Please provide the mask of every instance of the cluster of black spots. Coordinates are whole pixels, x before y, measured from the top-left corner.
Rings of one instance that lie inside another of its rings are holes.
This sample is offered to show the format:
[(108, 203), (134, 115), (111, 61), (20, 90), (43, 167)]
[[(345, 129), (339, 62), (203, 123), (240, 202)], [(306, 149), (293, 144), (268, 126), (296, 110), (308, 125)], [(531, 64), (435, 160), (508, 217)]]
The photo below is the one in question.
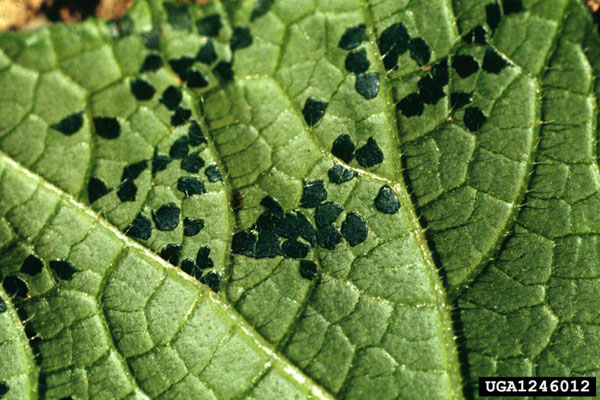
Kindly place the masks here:
[(6, 312), (7, 308), (5, 301), (1, 298), (0, 299), (0, 313)]
[(501, 12), (499, 4), (496, 2), (489, 4), (485, 7), (486, 15), (486, 21), (491, 30), (495, 31), (498, 26), (500, 22), (501, 16)]
[(152, 212), (152, 217), (155, 223), (156, 228), (161, 231), (171, 231), (175, 229), (179, 224), (180, 208), (175, 205), (175, 203), (169, 203), (163, 205), (156, 210)]
[(419, 116), (423, 114), (425, 104), (434, 105), (445, 96), (444, 87), (449, 83), (448, 60), (444, 59), (432, 67), (428, 74), (425, 75), (417, 82), (418, 92), (407, 95), (396, 104), (397, 109), (400, 110), (405, 117)]
[(380, 189), (374, 201), (375, 206), (377, 210), (383, 213), (388, 214), (396, 214), (400, 207), (400, 205), (398, 197), (391, 187), (384, 185)]
[(367, 143), (360, 148), (355, 152), (356, 160), (362, 167), (369, 168), (379, 164), (384, 161), (384, 156), (381, 149), (375, 140), (372, 137), (367, 140)]
[(316, 180), (304, 184), (303, 189), (303, 193), (300, 202), (300, 207), (305, 208), (313, 208), (317, 207), (320, 203), (326, 200), (327, 196), (327, 192), (325, 188), (322, 180)]
[(317, 266), (315, 262), (310, 260), (301, 260), (300, 265), (300, 274), (303, 278), (311, 281), (316, 277), (317, 273)]
[(472, 132), (478, 131), (483, 125), (487, 119), (482, 110), (476, 107), (469, 107), (465, 109), (463, 121), (466, 127)]
[(130, 82), (130, 88), (132, 93), (136, 99), (142, 101), (146, 101), (151, 100), (155, 93), (155, 88), (146, 81), (142, 79), (138, 78)]
[(452, 109), (458, 109), (470, 103), (472, 99), (472, 95), (471, 93), (461, 92), (453, 92), (450, 96), (450, 102)]
[(151, 31), (143, 32), (141, 36), (142, 42), (145, 47), (150, 50), (160, 50), (160, 44), (161, 32), (160, 27), (154, 25)]
[(163, 64), (162, 60), (160, 56), (155, 54), (149, 54), (145, 59), (142, 65), (139, 70), (140, 73), (147, 72), (151, 72), (156, 71), (162, 68)]
[(188, 87), (193, 88), (203, 88), (207, 86), (209, 82), (205, 76), (199, 71), (192, 68), (197, 60), (191, 57), (184, 56), (177, 59), (173, 59), (169, 60), (169, 64), (171, 68), (178, 76), (183, 82), (186, 82)]
[(378, 45), (382, 58), (383, 63), (386, 70), (393, 70), (397, 65), (398, 57), (403, 54), (408, 50), (408, 44), (410, 37), (406, 28), (403, 23), (396, 23), (385, 29), (382, 33), (378, 40)]
[(321, 120), (325, 113), (329, 103), (321, 101), (308, 97), (303, 108), (302, 113), (306, 122), (310, 126), (314, 126), (317, 122)]
[(152, 229), (151, 221), (143, 215), (139, 214), (128, 227), (124, 231), (127, 236), (134, 238), (145, 240), (149, 239), (151, 237)]
[(198, 195), (206, 193), (206, 189), (203, 181), (195, 177), (179, 177), (177, 184), (177, 189), (185, 194), (185, 197), (189, 197), (194, 195)]
[(67, 116), (55, 124), (50, 127), (58, 131), (67, 136), (71, 136), (79, 131), (83, 125), (83, 111), (79, 111), (81, 112), (74, 113)]
[(213, 292), (218, 293), (221, 283), (221, 278), (217, 273), (213, 272), (210, 272), (204, 276), (200, 279), (200, 282), (206, 284)]
[(178, 30), (191, 30), (193, 26), (193, 21), (188, 9), (188, 6), (180, 4), (174, 3), (165, 2), (164, 6), (167, 16), (167, 22), (173, 29)]
[(12, 297), (26, 298), (29, 290), (26, 283), (22, 279), (17, 276), (10, 275), (4, 278), (3, 281), (3, 287), (7, 294)]
[(366, 31), (366, 26), (363, 24), (357, 25), (359, 26), (351, 27), (346, 29), (338, 43), (338, 47), (345, 50), (351, 50), (359, 46), (363, 42), (367, 40)]
[(93, 121), (95, 132), (97, 135), (104, 139), (113, 140), (119, 137), (121, 129), (120, 124), (116, 117), (94, 117)]
[(368, 100), (372, 99), (376, 97), (379, 91), (380, 83), (380, 78), (378, 73), (360, 73), (356, 75), (355, 90), (363, 97)]
[(233, 80), (233, 67), (231, 62), (221, 61), (213, 68), (213, 74), (218, 78), (220, 82), (224, 83)]
[(213, 182), (222, 181), (222, 176), (220, 171), (217, 165), (216, 164), (212, 164), (205, 169), (205, 174), (210, 182)]
[(479, 44), (483, 45), (486, 44), (486, 31), (484, 27), (480, 25), (477, 25), (466, 34), (462, 38), (463, 41), (467, 43)]
[(205, 222), (203, 219), (194, 219), (186, 217), (183, 221), (184, 227), (184, 236), (188, 237), (193, 236), (197, 234), (204, 228)]
[(218, 56), (215, 49), (214, 42), (211, 40), (209, 40), (200, 48), (196, 56), (196, 60), (202, 63), (209, 65), (213, 64), (217, 60)]
[(341, 134), (334, 140), (331, 151), (333, 155), (344, 161), (346, 163), (350, 163), (354, 157), (355, 144), (353, 142), (349, 134)]
[(452, 66), (459, 76), (464, 79), (470, 76), (475, 73), (479, 70), (479, 65), (477, 61), (472, 56), (468, 55), (458, 55), (453, 58)]
[(56, 260), (54, 261), (50, 261), (49, 266), (54, 273), (56, 277), (62, 280), (71, 280), (76, 272), (80, 271), (72, 265), (69, 261), (61, 260)]
[(178, 266), (181, 253), (182, 246), (178, 244), (168, 244), (162, 248), (159, 254), (161, 258), (173, 265)]
[(237, 50), (246, 48), (250, 46), (253, 42), (253, 38), (249, 27), (235, 27), (230, 41), (230, 47), (233, 52)]
[(43, 262), (39, 258), (34, 255), (28, 255), (23, 262), (20, 268), (20, 271), (30, 276), (35, 276), (41, 273), (43, 269)]
[(501, 56), (491, 48), (487, 48), (485, 53), (483, 62), (482, 67), (484, 71), (495, 74), (499, 74), (504, 68), (508, 66), (508, 62)]
[(347, 168), (340, 164), (337, 164), (328, 170), (328, 176), (330, 181), (336, 184), (341, 184), (348, 181), (352, 180), (356, 176), (356, 172), (348, 168)]
[(251, 15), (251, 21), (253, 21), (258, 18), (264, 15), (269, 11), (273, 4), (274, 0), (257, 0), (254, 8)]
[(10, 388), (7, 383), (3, 381), (4, 382), (0, 382), (0, 398), (2, 397), (9, 392)]
[(414, 38), (409, 41), (408, 46), (409, 52), (412, 59), (416, 61), (419, 66), (423, 66), (429, 62), (431, 57), (431, 51), (424, 39), (420, 38)]
[(198, 173), (201, 168), (204, 167), (205, 163), (203, 159), (200, 156), (198, 151), (197, 151), (190, 154), (186, 155), (183, 159), (181, 163), (181, 168), (186, 171), (192, 173)]
[(222, 27), (221, 17), (217, 14), (208, 16), (201, 19), (196, 22), (196, 26), (199, 34), (203, 36), (213, 37), (217, 37)]
[(201, 283), (206, 284), (209, 288), (215, 292), (218, 292), (221, 282), (221, 277), (214, 272), (210, 272), (204, 275), (203, 274), (204, 271), (213, 267), (214, 263), (210, 257), (210, 248), (206, 246), (199, 248), (195, 261), (188, 258), (182, 262), (180, 267), (184, 272), (200, 281)]
[(341, 232), (344, 237), (348, 242), (350, 246), (355, 246), (365, 241), (368, 235), (368, 227), (366, 223), (362, 217), (355, 213), (351, 212), (352, 213), (347, 214), (346, 218), (342, 224)]

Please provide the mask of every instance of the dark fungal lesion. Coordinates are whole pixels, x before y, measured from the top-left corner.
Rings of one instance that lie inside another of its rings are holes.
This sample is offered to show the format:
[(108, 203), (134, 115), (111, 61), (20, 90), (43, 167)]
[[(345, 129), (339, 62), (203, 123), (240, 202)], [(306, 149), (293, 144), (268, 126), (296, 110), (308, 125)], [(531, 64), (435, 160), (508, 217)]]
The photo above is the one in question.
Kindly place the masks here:
[(70, 262), (66, 260), (54, 260), (49, 262), (49, 266), (52, 271), (57, 278), (63, 280), (71, 280), (76, 272), (80, 271)]
[(51, 128), (60, 132), (66, 136), (70, 136), (75, 134), (82, 128), (84, 120), (83, 117), (84, 112), (80, 111), (69, 115), (65, 117), (58, 122), (51, 125)]
[[(7, 382), (3, 381), (1, 382), (0, 383), (0, 398), (1, 398), (9, 392), (10, 388), (10, 387)], [(1, 299), (0, 300), (0, 301), (4, 302)]]
[(156, 91), (154, 87), (149, 83), (145, 80), (140, 78), (136, 78), (130, 82), (130, 88), (131, 92), (136, 99), (140, 101), (147, 101), (152, 99)]
[(31, 254), (25, 258), (20, 268), (20, 271), (30, 276), (35, 276), (41, 273), (43, 269), (43, 264), (42, 260), (35, 255)]
[(2, 283), (4, 289), (9, 296), (14, 297), (23, 298), (21, 299), (27, 298), (29, 289), (25, 281), (19, 277), (15, 275), (10, 275), (5, 277), (4, 278)]

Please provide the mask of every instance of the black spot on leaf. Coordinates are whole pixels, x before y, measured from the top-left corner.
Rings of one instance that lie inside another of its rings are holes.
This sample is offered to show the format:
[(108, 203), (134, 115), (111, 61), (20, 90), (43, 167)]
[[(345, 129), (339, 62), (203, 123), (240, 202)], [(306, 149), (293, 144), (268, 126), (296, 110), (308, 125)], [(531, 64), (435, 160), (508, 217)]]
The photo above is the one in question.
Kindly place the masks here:
[(151, 232), (152, 228), (150, 220), (142, 215), (138, 215), (129, 226), (125, 229), (125, 233), (130, 237), (146, 240), (151, 237)]
[(392, 25), (384, 30), (381, 35), (378, 42), (378, 46), (383, 59), (383, 63), (386, 70), (392, 70), (397, 64), (398, 57), (406, 52), (408, 48), (408, 44), (410, 37), (406, 28), (402, 23), (397, 23)]
[(163, 66), (163, 64), (162, 60), (159, 55), (151, 54), (150, 53), (145, 59), (141, 67), (140, 68), (139, 72), (148, 72), (155, 71), (159, 69)]
[(141, 37), (143, 45), (148, 49), (153, 50), (160, 50), (160, 40), (161, 32), (159, 27), (153, 27), (150, 31), (142, 33)]
[(488, 48), (485, 53), (483, 62), (482, 67), (484, 71), (491, 73), (498, 74), (507, 66), (508, 66), (508, 62), (502, 57), (492, 49)]
[(254, 228), (260, 232), (269, 231), (275, 231), (280, 222), (281, 215), (276, 214), (268, 210), (261, 214), (254, 225)]
[(213, 292), (217, 293), (219, 290), (221, 282), (221, 277), (217, 274), (213, 272), (210, 272), (200, 279), (200, 281), (208, 286)]
[(360, 25), (346, 29), (340, 40), (337, 46), (345, 50), (351, 50), (359, 46), (362, 42), (367, 40), (366, 31), (366, 27), (364, 24), (360, 24)]
[(200, 157), (199, 152), (194, 152), (184, 157), (181, 163), (181, 168), (186, 171), (192, 173), (198, 173), (199, 171), (205, 164), (204, 160)]
[(260, 204), (265, 208), (272, 213), (276, 215), (281, 216), (283, 215), (283, 210), (281, 206), (277, 200), (270, 196), (266, 196), (261, 200)]
[(431, 57), (431, 52), (429, 47), (426, 43), (422, 38), (414, 38), (409, 41), (408, 46), (410, 53), (410, 57), (417, 62), (418, 66), (423, 66), (429, 62)]
[(471, 99), (471, 95), (470, 93), (462, 92), (453, 92), (455, 93), (451, 93), (450, 100), (451, 106), (453, 109), (457, 109), (462, 107), (470, 103)]
[(215, 182), (220, 181), (222, 180), (222, 176), (217, 165), (215, 164), (208, 166), (205, 170), (205, 174), (210, 182)]
[(501, 17), (500, 7), (498, 3), (489, 4), (485, 7), (486, 15), (486, 20), (489, 27), (494, 31), (498, 27)]
[(221, 61), (213, 68), (213, 72), (216, 77), (222, 82), (227, 82), (232, 80), (234, 75), (233, 73), (232, 64), (229, 62)]
[(28, 288), (26, 283), (20, 278), (16, 276), (8, 276), (3, 279), (3, 287), (9, 296), (14, 297), (26, 298), (28, 294)]
[(230, 47), (232, 51), (249, 47), (253, 43), (253, 38), (249, 27), (235, 27), (233, 31), (232, 37), (230, 43)]
[(255, 256), (257, 259), (264, 258), (272, 258), (277, 256), (282, 255), (282, 250), (279, 243), (279, 240), (276, 235), (274, 231), (264, 231), (259, 233), (258, 238), (256, 246)]
[(184, 124), (188, 121), (191, 116), (191, 110), (181, 107), (182, 106), (177, 106), (174, 113), (171, 118), (171, 125), (175, 126), (179, 126)]
[(170, 203), (163, 205), (156, 211), (151, 214), (155, 223), (157, 229), (161, 231), (169, 231), (174, 230), (177, 226), (179, 222), (180, 209), (173, 203)]
[(201, 72), (193, 70), (189, 72), (187, 80), (187, 84), (189, 88), (203, 88), (207, 86), (208, 86), (208, 81), (207, 79)]
[(210, 256), (211, 249), (207, 246), (204, 246), (199, 249), (197, 253), (196, 260), (196, 265), (201, 269), (205, 269), (212, 268), (214, 265), (213, 261)]
[(52, 128), (62, 133), (67, 136), (71, 136), (80, 130), (83, 125), (83, 111), (76, 113), (72, 114), (64, 118), (56, 124), (51, 125)]
[(330, 168), (328, 172), (328, 176), (330, 181), (336, 184), (341, 184), (345, 182), (350, 181), (356, 174), (355, 172), (345, 167), (340, 164), (336, 164), (334, 167)]
[(428, 104), (435, 104), (446, 95), (442, 87), (431, 75), (426, 75), (419, 80), (417, 85), (419, 89), (419, 97), (422, 102)]
[(1, 298), (0, 299), (0, 313), (6, 312), (7, 308), (5, 301)]
[(300, 206), (304, 208), (314, 208), (316, 207), (327, 198), (327, 192), (325, 188), (322, 180), (316, 180), (303, 185), (303, 192), (300, 203)]
[(193, 21), (188, 9), (188, 6), (181, 4), (165, 2), (164, 7), (167, 14), (167, 20), (168, 24), (172, 26), (173, 29), (178, 30), (192, 30)]
[(366, 99), (368, 100), (372, 99), (376, 97), (378, 93), (380, 85), (380, 78), (378, 73), (361, 73), (356, 76), (355, 88), (358, 93)]
[(95, 177), (91, 177), (88, 183), (87, 189), (88, 193), (88, 199), (91, 204), (100, 198), (104, 196), (110, 192), (103, 180)]
[(121, 177), (121, 182), (126, 181), (124, 180), (129, 180), (133, 181), (134, 179), (138, 178), (141, 173), (148, 167), (148, 160), (143, 160), (138, 162), (125, 166)]
[(34, 255), (29, 255), (23, 262), (21, 266), (20, 271), (31, 276), (35, 276), (42, 272), (43, 267), (43, 263), (39, 258)]
[(173, 59), (169, 60), (169, 64), (172, 70), (179, 76), (181, 80), (186, 81), (188, 77), (189, 72), (191, 68), (195, 62), (195, 58), (184, 56), (177, 59)]
[(315, 125), (324, 115), (327, 108), (328, 104), (327, 102), (323, 102), (309, 97), (306, 101), (303, 109), (302, 113), (306, 122), (310, 126)]
[(170, 148), (169, 152), (169, 156), (174, 159), (182, 159), (188, 154), (189, 150), (189, 141), (188, 136), (182, 136), (173, 142)]
[[(9, 392), (10, 388), (6, 382), (0, 382), (0, 397), (4, 396), (5, 394)], [(0, 300), (1, 302), (1, 298)]]
[(136, 79), (130, 82), (130, 87), (131, 91), (137, 100), (144, 101), (151, 100), (155, 93), (155, 88), (146, 81), (142, 79)]
[(253, 21), (258, 18), (266, 14), (270, 9), (274, 1), (275, 0), (257, 0), (254, 8), (251, 15), (251, 21)]
[(458, 55), (453, 58), (452, 66), (460, 77), (464, 79), (477, 72), (479, 68), (479, 64), (477, 62), (472, 56), (468, 55)]
[(203, 182), (199, 179), (195, 177), (179, 177), (177, 186), (178, 190), (182, 192), (188, 197), (193, 195), (197, 195), (207, 193)]
[(117, 118), (111, 117), (94, 117), (93, 121), (96, 134), (105, 139), (109, 140), (118, 138), (120, 134), (120, 125)]
[(353, 142), (349, 134), (345, 134), (340, 135), (334, 140), (331, 151), (333, 155), (339, 158), (345, 162), (345, 163), (349, 163), (354, 157), (355, 144)]
[(168, 165), (172, 160), (171, 158), (165, 155), (162, 155), (158, 154), (157, 150), (155, 147), (152, 162), (152, 173), (153, 175), (160, 171), (162, 171), (166, 169)]
[(76, 272), (80, 271), (69, 262), (64, 260), (56, 260), (54, 261), (50, 261), (49, 265), (50, 269), (54, 272), (57, 277), (62, 280), (71, 280)]
[(370, 65), (370, 63), (366, 55), (366, 51), (363, 47), (362, 49), (355, 51), (351, 52), (346, 56), (345, 63), (345, 67), (347, 71), (355, 74), (366, 72)]
[(202, 275), (202, 269), (201, 269), (196, 265), (194, 261), (190, 259), (186, 259), (181, 263), (181, 267), (182, 271), (183, 271), (189, 275), (199, 280), (201, 280), (200, 279)]
[(462, 40), (468, 43), (486, 44), (486, 32), (484, 27), (480, 25), (477, 25), (470, 31), (462, 37)]
[(169, 244), (162, 248), (159, 255), (162, 258), (173, 265), (177, 266), (178, 265), (182, 247), (178, 244)]
[(380, 189), (374, 201), (375, 206), (377, 210), (383, 213), (388, 214), (395, 214), (399, 210), (400, 206), (399, 200), (395, 192), (388, 186), (384, 184)]
[(368, 235), (368, 228), (366, 222), (358, 214), (354, 213), (349, 213), (343, 223), (341, 228), (341, 232), (344, 237), (348, 242), (350, 246), (355, 246), (365, 241)]
[(523, 3), (522, 0), (502, 0), (502, 2), (504, 14), (508, 15), (509, 14), (516, 13), (524, 11)]
[(180, 90), (176, 87), (172, 85), (168, 87), (163, 92), (160, 102), (165, 105), (166, 109), (173, 110), (178, 106), (182, 100), (182, 94)]
[(250, 257), (254, 257), (255, 253), (254, 249), (256, 242), (256, 235), (251, 232), (246, 232), (242, 231), (237, 233), (233, 235), (232, 242), (232, 251), (234, 254), (238, 254)]
[(209, 65), (213, 63), (217, 60), (218, 56), (215, 49), (214, 42), (210, 40), (200, 48), (196, 56), (196, 60), (202, 63)]
[(366, 144), (360, 148), (355, 152), (356, 158), (359, 164), (363, 167), (368, 168), (379, 164), (383, 161), (384, 157), (383, 153), (381, 149), (373, 138), (369, 138)]
[(304, 278), (311, 281), (316, 277), (317, 271), (317, 266), (315, 262), (314, 261), (306, 260), (301, 260), (300, 265), (300, 275)]
[(294, 239), (298, 237), (300, 233), (299, 225), (300, 225), (298, 216), (291, 213), (287, 213), (279, 219), (279, 222), (276, 227), (276, 233), (281, 237), (290, 239)]
[(446, 86), (449, 82), (448, 62), (447, 59), (443, 59), (437, 64), (433, 66), (431, 72), (431, 76), (436, 83), (440, 86)]
[(316, 208), (315, 213), (315, 221), (318, 228), (322, 228), (334, 222), (342, 211), (344, 211), (342, 207), (332, 202), (326, 202), (321, 204)]
[(316, 233), (315, 229), (311, 223), (305, 215), (300, 212), (296, 212), (297, 220), (297, 226), (296, 224), (298, 235), (307, 241), (312, 245), (316, 244), (315, 243), (316, 237)]
[(196, 23), (197, 28), (199, 34), (204, 36), (215, 37), (219, 35), (219, 32), (222, 26), (222, 23), (219, 15), (213, 15), (203, 18)]
[(294, 239), (289, 239), (284, 242), (282, 246), (283, 253), (285, 257), (297, 259), (298, 258), (304, 258), (308, 254), (309, 248), (308, 246)]
[(203, 219), (192, 219), (187, 217), (183, 219), (184, 227), (184, 236), (191, 237), (189, 236), (194, 236), (200, 232), (203, 228), (205, 223)]
[(137, 193), (137, 187), (133, 181), (128, 179), (121, 182), (117, 191), (117, 194), (121, 202), (130, 202), (134, 201)]
[(471, 132), (477, 131), (481, 128), (487, 119), (483, 112), (479, 108), (475, 107), (467, 107), (465, 111), (463, 119), (465, 125)]
[(408, 95), (399, 101), (396, 106), (402, 113), (405, 117), (419, 116), (423, 114), (424, 108), (424, 102), (417, 93), (413, 93)]
[(316, 235), (316, 239), (319, 246), (326, 249), (331, 250), (335, 249), (336, 245), (342, 241), (342, 234), (332, 225), (328, 225), (317, 230)]

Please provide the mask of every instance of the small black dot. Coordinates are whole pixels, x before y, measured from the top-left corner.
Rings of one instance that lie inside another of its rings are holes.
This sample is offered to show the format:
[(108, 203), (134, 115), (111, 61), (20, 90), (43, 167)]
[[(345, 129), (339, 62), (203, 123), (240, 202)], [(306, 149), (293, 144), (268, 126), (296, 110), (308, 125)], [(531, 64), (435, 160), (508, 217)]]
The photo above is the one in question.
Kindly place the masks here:
[(184, 236), (194, 236), (200, 232), (203, 228), (205, 223), (203, 219), (194, 219), (186, 217), (183, 221), (184, 225)]
[(426, 75), (419, 80), (417, 85), (419, 89), (419, 97), (422, 102), (428, 104), (435, 104), (446, 95), (442, 87), (431, 75)]
[(501, 18), (500, 7), (498, 3), (489, 4), (485, 7), (486, 15), (486, 20), (489, 27), (494, 31), (498, 26)]
[(7, 294), (12, 297), (16, 296), (22, 298), (26, 298), (28, 294), (28, 288), (26, 283), (20, 278), (16, 276), (6, 276), (3, 281), (3, 287)]
[(59, 121), (58, 123), (51, 125), (52, 128), (62, 133), (67, 136), (71, 136), (80, 130), (83, 125), (83, 111), (75, 113), (68, 116)]
[(105, 139), (110, 140), (118, 138), (120, 134), (120, 125), (117, 118), (111, 117), (94, 117), (93, 121), (96, 134)]
[(488, 48), (485, 53), (483, 62), (482, 67), (484, 71), (491, 73), (498, 74), (507, 66), (508, 66), (508, 62), (501, 56), (493, 50)]
[(150, 220), (142, 215), (138, 215), (129, 226), (125, 229), (125, 233), (130, 237), (146, 240), (151, 237), (151, 232), (152, 228)]
[(118, 191), (117, 189), (117, 194), (121, 202), (130, 202), (134, 201), (137, 193), (137, 187), (132, 180), (125, 180), (120, 183)]
[(151, 214), (155, 223), (157, 229), (161, 231), (169, 231), (173, 230), (178, 226), (179, 222), (180, 208), (175, 205), (175, 203), (170, 203), (163, 205), (156, 211)]
[(90, 204), (94, 203), (95, 201), (104, 196), (110, 192), (103, 180), (95, 177), (91, 177), (88, 183), (87, 189), (88, 193), (88, 199)]
[(205, 164), (204, 160), (200, 157), (199, 152), (194, 152), (184, 157), (181, 163), (181, 168), (186, 171), (192, 173), (198, 173), (199, 171)]
[(364, 24), (360, 24), (360, 25), (346, 29), (341, 38), (337, 46), (345, 50), (351, 50), (359, 46), (362, 42), (367, 40), (366, 31), (366, 27)]
[(166, 108), (172, 111), (181, 103), (182, 99), (182, 94), (180, 90), (175, 86), (171, 85), (164, 90), (161, 97), (160, 102), (165, 105)]
[(252, 232), (248, 232), (242, 231), (234, 234), (232, 240), (232, 251), (234, 254), (238, 254), (250, 257), (254, 257), (254, 249), (256, 241), (256, 236)]
[(486, 31), (484, 27), (480, 25), (477, 25), (470, 31), (465, 35), (462, 38), (462, 40), (468, 43), (486, 44)]
[(524, 11), (523, 3), (522, 0), (502, 0), (502, 2), (504, 14), (508, 15), (509, 14), (516, 13)]
[(345, 182), (350, 181), (356, 174), (355, 172), (345, 167), (340, 164), (337, 164), (328, 170), (328, 176), (330, 181), (336, 184), (341, 184)]
[(222, 82), (227, 82), (232, 80), (234, 75), (232, 65), (233, 64), (229, 62), (221, 61), (213, 68), (213, 72), (216, 77)]
[(185, 81), (188, 79), (188, 75), (191, 68), (194, 64), (196, 60), (191, 57), (184, 56), (176, 59), (169, 60), (169, 64), (172, 70), (178, 75), (181, 80)]
[(355, 144), (353, 142), (349, 134), (342, 134), (337, 137), (333, 142), (331, 151), (333, 155), (344, 161), (345, 163), (349, 163), (354, 157)]
[(367, 71), (370, 65), (370, 63), (366, 55), (366, 51), (363, 47), (362, 49), (355, 51), (351, 52), (346, 56), (345, 63), (345, 67), (348, 72), (353, 73), (363, 73)]
[(5, 301), (1, 298), (0, 299), (0, 313), (6, 312), (7, 308)]
[(193, 177), (179, 177), (177, 186), (178, 190), (182, 192), (188, 197), (193, 195), (197, 195), (206, 193), (206, 190), (204, 184), (200, 179)]
[(402, 113), (406, 117), (419, 116), (423, 114), (424, 108), (424, 102), (417, 93), (413, 93), (408, 95), (399, 101), (396, 106)]
[(333, 225), (329, 225), (324, 227), (317, 230), (316, 237), (317, 242), (320, 247), (330, 250), (333, 250), (342, 240), (342, 235)]
[(440, 86), (446, 86), (449, 82), (448, 62), (446, 58), (444, 58), (438, 63), (433, 66), (431, 70), (431, 76), (436, 83)]
[(56, 260), (54, 261), (50, 261), (49, 265), (50, 269), (54, 271), (55, 275), (62, 280), (71, 280), (76, 272), (80, 271), (69, 262), (64, 260)]
[(470, 93), (462, 92), (453, 92), (450, 96), (450, 100), (451, 106), (453, 109), (457, 109), (462, 107), (470, 103), (471, 99), (471, 95)]
[(196, 265), (194, 261), (190, 259), (187, 259), (182, 261), (180, 269), (189, 275), (199, 280), (201, 278), (202, 274), (202, 269), (201, 269)]
[(43, 267), (43, 263), (39, 258), (34, 255), (29, 255), (24, 261), (21, 266), (20, 271), (31, 276), (35, 276), (42, 272)]
[(388, 186), (384, 184), (380, 189), (374, 201), (376, 209), (381, 212), (387, 214), (395, 214), (399, 210), (400, 206), (399, 200), (395, 192)]
[(148, 166), (148, 160), (143, 160), (138, 162), (125, 166), (123, 170), (121, 178), (121, 182), (128, 180), (133, 180), (139, 177), (139, 176)]
[(207, 143), (207, 139), (204, 136), (203, 131), (201, 127), (196, 120), (192, 120), (189, 127), (188, 131), (189, 143), (192, 146), (198, 146), (203, 143)]
[(196, 260), (196, 264), (200, 269), (204, 269), (211, 268), (214, 266), (213, 260), (210, 258), (210, 254), (211, 250), (208, 246), (203, 246), (205, 247), (201, 247), (197, 253)]
[(257, 0), (254, 8), (251, 15), (251, 21), (253, 21), (258, 18), (264, 15), (269, 11), (273, 4), (274, 0)]
[(406, 28), (402, 23), (397, 23), (385, 29), (382, 33), (378, 41), (378, 46), (383, 59), (383, 63), (386, 70), (390, 70), (397, 66), (398, 57), (407, 51), (410, 37)]
[(279, 240), (276, 235), (274, 231), (264, 231), (259, 233), (258, 238), (256, 246), (255, 256), (257, 259), (266, 258), (272, 258), (277, 256), (282, 255), (282, 250), (279, 243)]
[(466, 78), (475, 73), (479, 70), (479, 65), (473, 57), (469, 55), (458, 55), (453, 58), (452, 65), (455, 70), (462, 79)]
[(162, 171), (166, 169), (168, 165), (172, 160), (171, 158), (165, 155), (162, 155), (158, 154), (157, 150), (155, 147), (152, 162), (152, 173), (153, 175), (160, 171)]
[(326, 111), (328, 104), (327, 102), (320, 101), (309, 97), (306, 101), (303, 109), (302, 113), (306, 122), (310, 126), (315, 125), (324, 115)]
[(205, 276), (201, 278), (201, 282), (207, 285), (213, 292), (218, 293), (220, 287), (221, 281), (221, 277), (217, 274), (213, 272), (210, 272)]
[(207, 79), (201, 72), (193, 70), (189, 72), (187, 80), (187, 86), (190, 88), (203, 88), (207, 86), (208, 86), (208, 81)]
[(297, 218), (296, 227), (298, 235), (307, 241), (312, 245), (316, 244), (315, 243), (316, 237), (316, 233), (315, 229), (311, 223), (305, 215), (298, 211), (296, 214)]
[(204, 18), (196, 22), (196, 24), (199, 34), (204, 36), (215, 37), (219, 35), (219, 32), (222, 26), (220, 16), (215, 14)]
[(285, 241), (282, 245), (282, 250), (285, 257), (297, 259), (300, 258), (304, 258), (308, 254), (309, 248), (308, 246), (294, 239), (290, 239)]
[(325, 188), (322, 180), (316, 180), (303, 185), (303, 192), (300, 203), (300, 206), (304, 208), (312, 208), (316, 207), (327, 198), (327, 192)]
[(169, 150), (169, 157), (176, 159), (183, 159), (189, 152), (189, 141), (188, 136), (182, 136), (173, 142)]
[(253, 42), (253, 38), (249, 27), (235, 27), (232, 35), (230, 43), (230, 47), (232, 51), (249, 47)]
[(317, 206), (315, 213), (315, 220), (317, 228), (322, 228), (334, 222), (343, 210), (341, 206), (332, 202), (326, 202)]
[(378, 73), (361, 73), (356, 76), (355, 89), (361, 96), (368, 100), (372, 99), (376, 97), (379, 91), (380, 83), (380, 78)]
[(213, 63), (217, 60), (218, 56), (216, 52), (214, 44), (212, 40), (210, 40), (200, 48), (196, 56), (196, 60), (202, 63), (209, 65)]
[(481, 128), (487, 119), (484, 114), (479, 108), (475, 107), (467, 107), (465, 111), (463, 120), (466, 127), (472, 132), (477, 131)]
[(410, 53), (410, 57), (417, 62), (418, 66), (423, 66), (429, 62), (431, 57), (431, 52), (429, 47), (426, 43), (422, 38), (414, 38), (409, 41), (408, 46)]
[(4, 396), (10, 389), (10, 388), (6, 382), (0, 382), (0, 397)]
[(178, 244), (167, 244), (167, 246), (163, 247), (160, 252), (160, 257), (173, 265), (177, 266), (179, 262), (182, 246)]
[(163, 64), (161, 57), (159, 56), (160, 55), (150, 54), (145, 59), (141, 67), (140, 68), (139, 72), (147, 72), (156, 71), (161, 68), (162, 68)]
[(214, 164), (207, 167), (204, 172), (210, 182), (213, 182), (222, 181), (222, 176), (217, 165), (215, 164)]
[(366, 144), (360, 148), (355, 152), (356, 158), (359, 164), (363, 167), (369, 168), (381, 163), (384, 159), (383, 153), (381, 149), (373, 138), (369, 138)]
[(302, 277), (306, 279), (311, 281), (316, 277), (317, 271), (317, 266), (315, 262), (308, 260), (301, 260), (300, 265), (300, 273)]
[(341, 232), (344, 237), (348, 242), (350, 246), (355, 246), (365, 241), (368, 235), (368, 228), (366, 222), (358, 214), (354, 213), (349, 213), (343, 223), (341, 228)]
[(175, 126), (179, 126), (184, 124), (188, 121), (191, 116), (191, 110), (179, 106), (177, 107), (176, 107), (175, 111), (171, 118), (171, 125)]
[(168, 24), (172, 26), (173, 29), (178, 30), (191, 30), (193, 25), (192, 17), (189, 12), (189, 7), (185, 5), (181, 4), (165, 2), (163, 4), (165, 10), (167, 14), (167, 20)]
[(131, 93), (135, 96), (137, 100), (144, 101), (151, 100), (155, 93), (155, 88), (146, 81), (142, 79), (136, 79), (131, 81), (130, 85)]

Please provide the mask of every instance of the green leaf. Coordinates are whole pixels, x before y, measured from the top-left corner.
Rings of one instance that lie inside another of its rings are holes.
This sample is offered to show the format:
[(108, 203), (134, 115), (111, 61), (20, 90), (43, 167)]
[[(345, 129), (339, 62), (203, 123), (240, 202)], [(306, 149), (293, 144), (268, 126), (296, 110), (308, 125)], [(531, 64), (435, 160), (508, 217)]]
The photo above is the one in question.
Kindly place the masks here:
[(433, 1), (226, 1), (191, 6), (159, 0), (139, 0), (120, 21), (90, 20), (72, 27), (58, 24), (32, 32), (0, 34), (0, 269), (7, 311), (0, 313), (0, 383), (9, 388), (2, 398), (242, 398), (455, 399), (476, 397), (478, 376), (599, 376), (598, 286), (599, 178), (596, 151), (596, 77), (600, 75), (600, 42), (586, 10), (577, 0)]

